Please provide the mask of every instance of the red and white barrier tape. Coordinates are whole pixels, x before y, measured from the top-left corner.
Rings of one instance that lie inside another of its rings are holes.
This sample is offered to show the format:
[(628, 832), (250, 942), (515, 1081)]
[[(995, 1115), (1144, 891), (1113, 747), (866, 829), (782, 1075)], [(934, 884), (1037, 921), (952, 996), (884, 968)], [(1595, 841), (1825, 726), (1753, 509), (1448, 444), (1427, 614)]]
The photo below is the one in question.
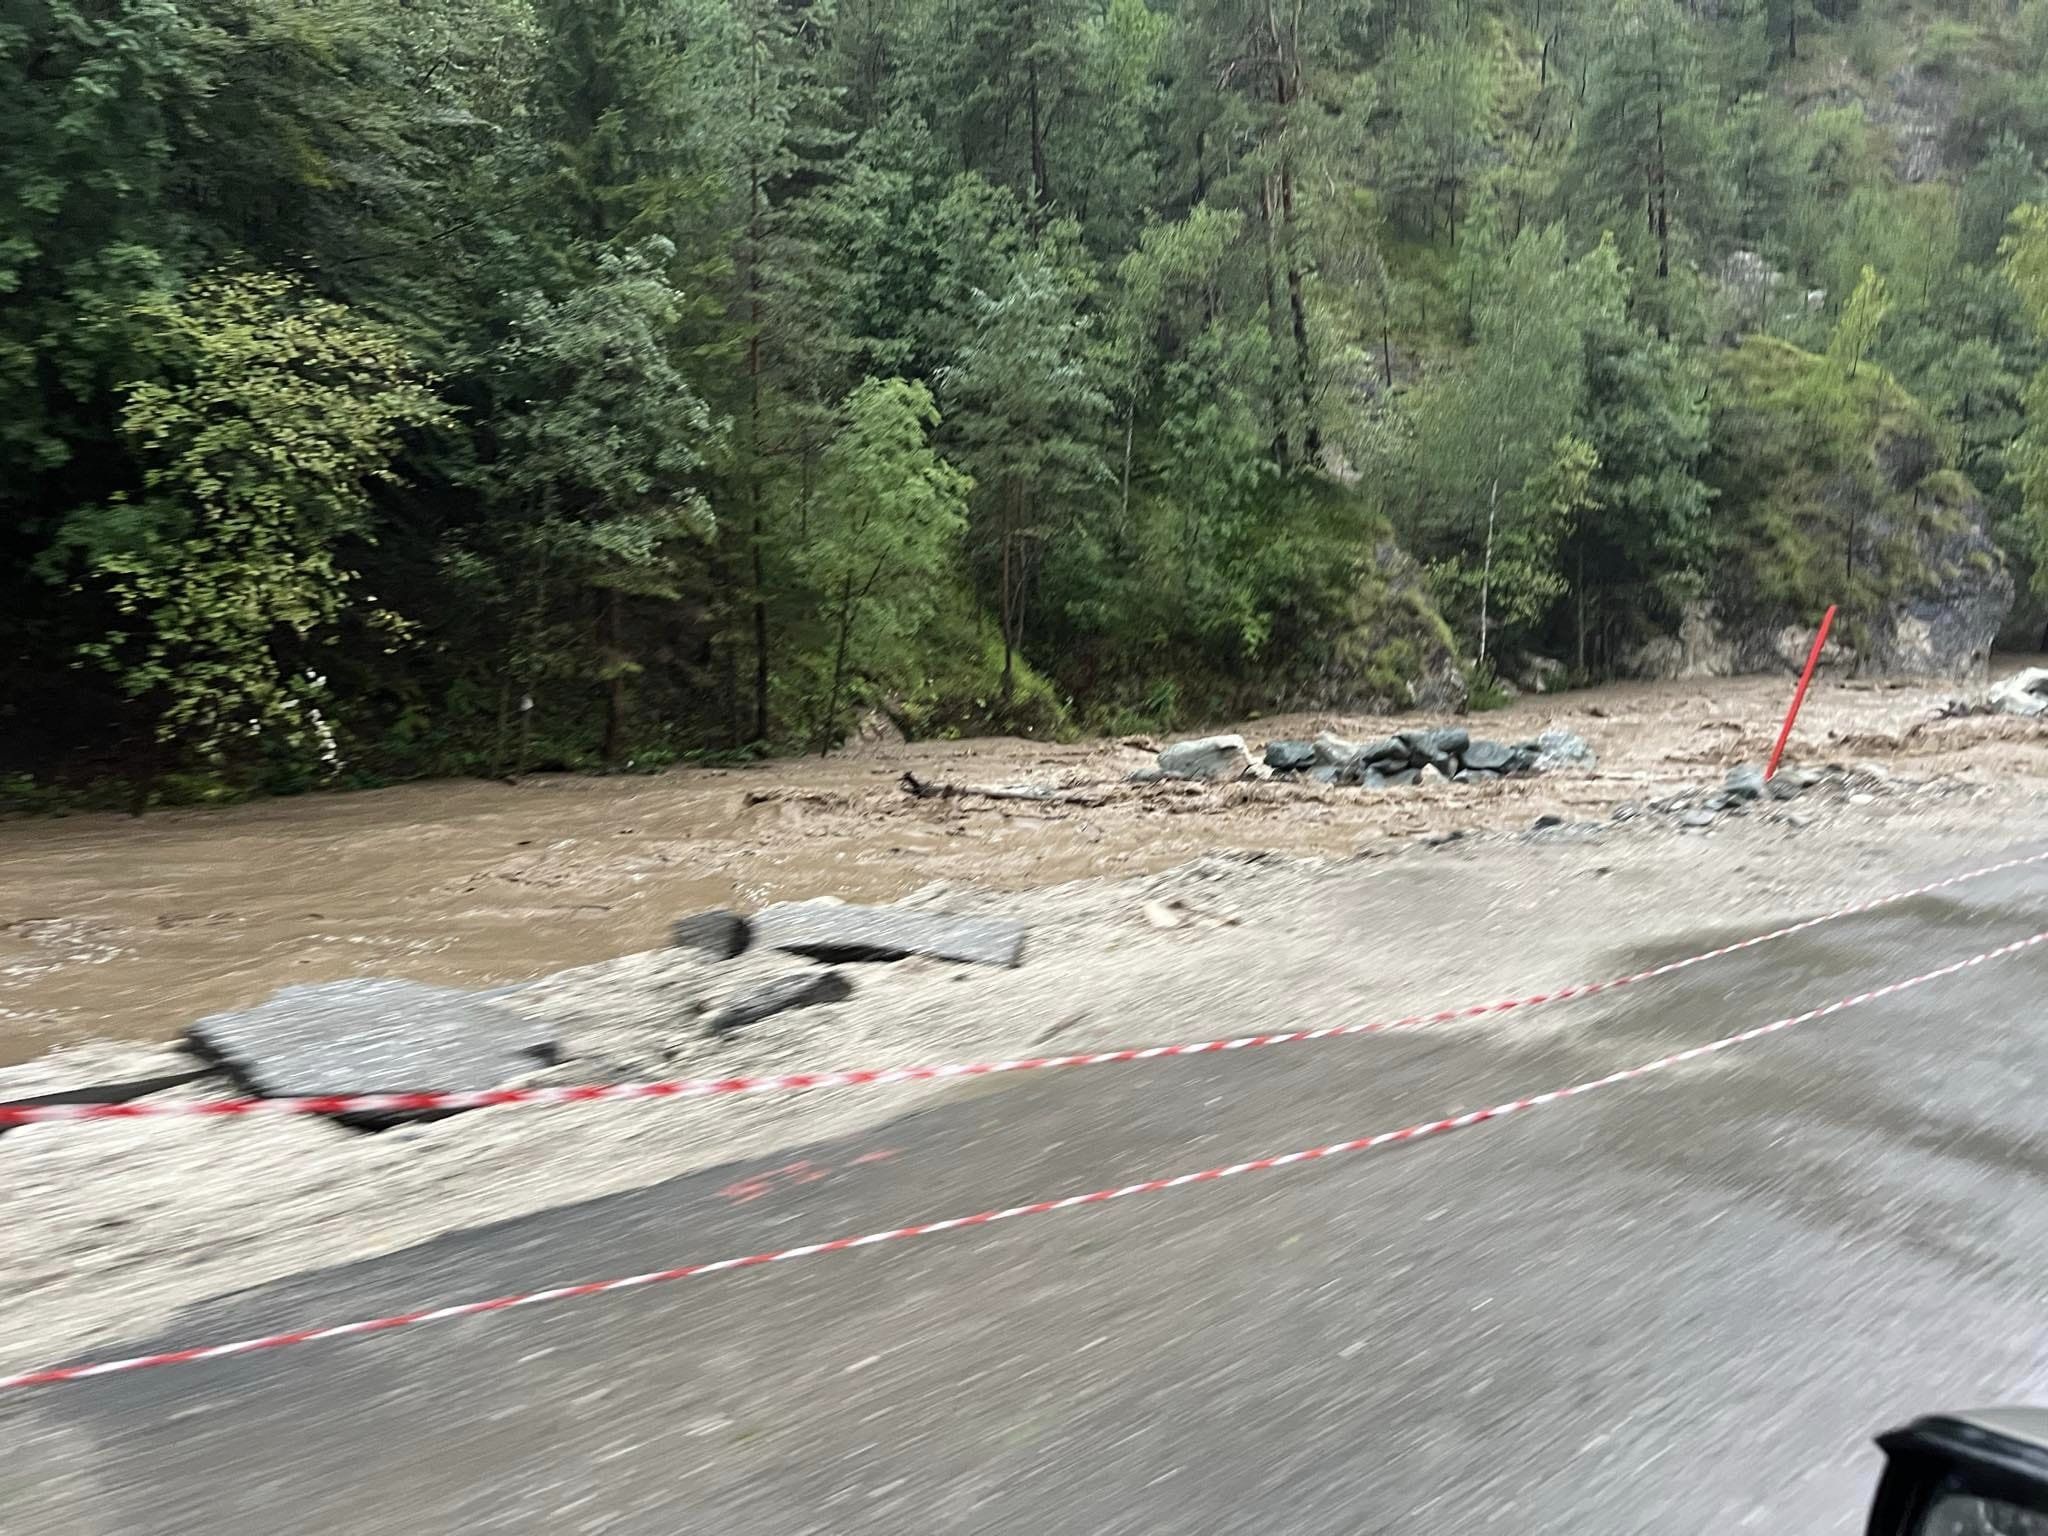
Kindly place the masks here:
[(633, 1083), (551, 1086), (451, 1092), (425, 1092), (153, 1102), (97, 1102), (0, 1107), (0, 1128), (42, 1123), (173, 1117), (233, 1117), (264, 1114), (379, 1114), (469, 1110), (497, 1107), (698, 1098), (733, 1094), (883, 1086), (1032, 1070), (1131, 1062), (1372, 1034), (1394, 1029), (1471, 1019), (1592, 996), (1652, 980), (1826, 924), (2001, 872), (2048, 861), (2048, 851), (1998, 862), (1944, 879), (1844, 907), (1702, 953), (1609, 980), (1569, 985), (1545, 992), (1378, 1021), (1187, 1043), (989, 1061)]
[(302, 1329), (232, 1342), (80, 1365), (51, 1367), (0, 1378), (0, 1389), (60, 1384), (175, 1364), (225, 1358), (310, 1342), (348, 1337), (688, 1279), (1075, 1208), (1317, 1160), (1451, 1132), (1635, 1079), (1929, 983), (2048, 942), (2045, 931), (1936, 969), (1594, 1079), (1453, 1116), (1346, 1141), (1087, 1193), (750, 1255), (324, 1327)]

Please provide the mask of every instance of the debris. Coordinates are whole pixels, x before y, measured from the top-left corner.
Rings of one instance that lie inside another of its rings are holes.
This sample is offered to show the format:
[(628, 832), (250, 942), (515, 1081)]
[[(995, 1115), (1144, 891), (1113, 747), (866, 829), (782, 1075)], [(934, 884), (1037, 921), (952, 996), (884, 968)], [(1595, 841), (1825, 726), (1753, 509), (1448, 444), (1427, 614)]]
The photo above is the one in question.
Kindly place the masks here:
[(753, 916), (755, 940), (763, 945), (830, 961), (891, 960), (919, 954), (952, 961), (1013, 967), (1021, 963), (1026, 931), (1023, 925), (1007, 919), (962, 917), (895, 907), (869, 907), (816, 901), (773, 904)]
[(1150, 926), (1163, 930), (1176, 929), (1182, 925), (1182, 916), (1171, 903), (1154, 900), (1145, 902), (1142, 907), (1142, 912)]
[(1243, 737), (1235, 734), (1200, 738), (1176, 743), (1161, 751), (1158, 757), (1158, 770), (1167, 777), (1213, 781), (1230, 781), (1242, 777), (1251, 760)]
[[(906, 771), (899, 780), (899, 787), (914, 798), (935, 799), (979, 798), (997, 800), (1099, 806), (1107, 802), (1108, 795), (1102, 792), (1072, 791), (1029, 785), (1003, 786), (950, 785), (919, 779), (914, 773)], [(1129, 778), (1136, 780), (1141, 776), (1134, 774)]]
[(677, 919), (670, 929), (670, 947), (697, 950), (716, 960), (732, 959), (746, 951), (753, 936), (746, 918), (729, 910), (715, 909)]
[(706, 1035), (723, 1035), (781, 1012), (842, 1001), (853, 994), (852, 982), (841, 972), (829, 969), (778, 977), (730, 997), (706, 1015), (703, 1028)]
[[(220, 1064), (244, 1091), (263, 1097), (482, 1090), (501, 1086), (559, 1058), (554, 1028), (499, 1005), (486, 994), (380, 977), (286, 987), (257, 1007), (207, 1016), (188, 1027), (187, 1038), (201, 1055)], [(359, 1128), (379, 1128), (419, 1116), (393, 1113), (335, 1117)]]
[(1565, 820), (1562, 816), (1552, 813), (1545, 813), (1537, 817), (1532, 824), (1532, 829), (1538, 831), (1548, 830), (1565, 825)]
[(0, 1070), (0, 1107), (22, 1107), (106, 1102), (121, 1103), (184, 1086), (214, 1071), (176, 1046), (133, 1047), (95, 1044), (59, 1050), (35, 1062)]
[(1277, 741), (1268, 743), (1264, 749), (1263, 760), (1266, 766), (1276, 771), (1303, 771), (1315, 767), (1317, 760), (1316, 747), (1310, 743), (1295, 741)]
[(2030, 717), (2048, 712), (2048, 668), (2028, 668), (1992, 686), (1987, 695), (1988, 706), (1999, 712)]

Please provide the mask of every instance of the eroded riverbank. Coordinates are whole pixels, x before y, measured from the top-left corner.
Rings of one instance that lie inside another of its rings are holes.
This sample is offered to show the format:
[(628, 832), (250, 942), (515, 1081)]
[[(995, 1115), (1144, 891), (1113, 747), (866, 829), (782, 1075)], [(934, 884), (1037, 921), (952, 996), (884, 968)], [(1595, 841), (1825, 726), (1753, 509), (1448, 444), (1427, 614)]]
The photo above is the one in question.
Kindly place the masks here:
[[(679, 770), (648, 778), (534, 777), (518, 784), (448, 782), (131, 818), (98, 815), (0, 825), (0, 1064), (88, 1038), (165, 1039), (204, 1012), (253, 1003), (285, 984), (375, 974), (477, 986), (512, 981), (651, 947), (679, 911), (829, 894), (856, 900), (893, 900), (933, 881), (1002, 891), (1166, 869), (1210, 850), (1261, 850), (1328, 857), (1377, 850), (1436, 830), (1523, 827), (1539, 811), (1595, 821), (1625, 803), (1764, 756), (1788, 687), (1782, 678), (1625, 684), (1523, 701), (1473, 724), (1505, 738), (1560, 723), (1588, 738), (1602, 755), (1597, 772), (1468, 789), (1374, 793), (1251, 785), (1198, 794), (1117, 792), (1099, 807), (914, 802), (896, 788), (900, 774), (968, 782), (1113, 783), (1151, 758), (1141, 747), (1099, 741), (1064, 746), (998, 739), (892, 747), (870, 756), (782, 761), (744, 770)], [(1887, 764), (1904, 776), (2048, 786), (2048, 735), (2034, 721), (1932, 718), (1947, 689), (1821, 684), (1808, 703), (1795, 754)], [(1360, 738), (1412, 721), (1318, 714), (1242, 724), (1252, 740), (1330, 728)]]

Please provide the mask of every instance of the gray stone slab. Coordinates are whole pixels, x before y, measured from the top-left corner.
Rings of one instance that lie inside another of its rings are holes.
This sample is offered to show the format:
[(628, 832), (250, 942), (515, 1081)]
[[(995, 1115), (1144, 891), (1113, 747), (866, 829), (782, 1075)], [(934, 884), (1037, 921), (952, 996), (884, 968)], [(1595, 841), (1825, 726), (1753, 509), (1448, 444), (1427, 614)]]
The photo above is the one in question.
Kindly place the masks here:
[(752, 925), (757, 943), (829, 961), (899, 959), (918, 954), (951, 961), (1013, 967), (1021, 963), (1026, 933), (1024, 925), (1007, 919), (961, 917), (896, 907), (867, 907), (827, 902), (773, 904), (754, 915)]
[[(394, 979), (368, 978), (286, 987), (257, 1007), (211, 1015), (189, 1026), (186, 1037), (197, 1051), (218, 1062), (245, 1091), (267, 1097), (368, 1093), (482, 1090), (502, 1085), (558, 1058), (553, 1027), (524, 1017), (476, 993)], [(398, 1117), (359, 1117), (350, 1123), (379, 1124)]]

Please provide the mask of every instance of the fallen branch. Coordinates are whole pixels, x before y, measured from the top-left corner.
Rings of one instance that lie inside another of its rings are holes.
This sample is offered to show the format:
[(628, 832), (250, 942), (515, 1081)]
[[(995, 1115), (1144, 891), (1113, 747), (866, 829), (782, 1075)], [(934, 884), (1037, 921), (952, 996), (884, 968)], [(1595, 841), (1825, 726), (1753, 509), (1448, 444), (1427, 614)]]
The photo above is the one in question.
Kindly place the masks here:
[(1080, 793), (1033, 786), (995, 786), (953, 785), (921, 780), (910, 772), (905, 772), (899, 782), (902, 790), (916, 799), (963, 799), (968, 798), (1091, 806), (1104, 805), (1109, 797), (1106, 793)]

